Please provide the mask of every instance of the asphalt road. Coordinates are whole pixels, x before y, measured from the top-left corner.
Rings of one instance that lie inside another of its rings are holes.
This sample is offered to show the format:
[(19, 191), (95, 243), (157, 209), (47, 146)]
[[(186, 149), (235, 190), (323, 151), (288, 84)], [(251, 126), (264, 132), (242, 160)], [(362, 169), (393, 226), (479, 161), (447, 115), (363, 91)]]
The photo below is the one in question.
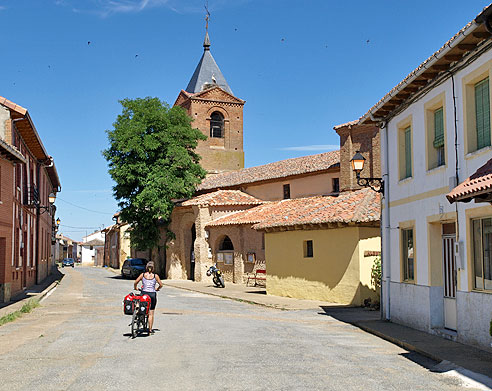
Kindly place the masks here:
[(60, 285), (37, 309), (14, 322), (0, 327), (0, 390), (230, 390), (437, 390), (463, 390), (461, 379), (442, 373), (434, 372), (436, 363), (316, 311), (282, 311), (167, 287), (158, 294), (154, 335), (130, 339), (130, 317), (122, 314), (122, 298), (131, 291), (133, 281), (123, 279), (104, 269), (78, 267), (74, 269), (61, 269), (66, 274)]

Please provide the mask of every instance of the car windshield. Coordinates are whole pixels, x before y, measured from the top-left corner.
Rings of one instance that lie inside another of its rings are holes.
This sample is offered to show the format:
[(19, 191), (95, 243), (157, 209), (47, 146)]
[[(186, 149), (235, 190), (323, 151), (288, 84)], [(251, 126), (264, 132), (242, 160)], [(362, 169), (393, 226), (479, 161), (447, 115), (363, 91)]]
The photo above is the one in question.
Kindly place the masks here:
[(145, 260), (141, 259), (132, 259), (131, 261), (131, 265), (134, 266), (145, 266), (146, 263)]

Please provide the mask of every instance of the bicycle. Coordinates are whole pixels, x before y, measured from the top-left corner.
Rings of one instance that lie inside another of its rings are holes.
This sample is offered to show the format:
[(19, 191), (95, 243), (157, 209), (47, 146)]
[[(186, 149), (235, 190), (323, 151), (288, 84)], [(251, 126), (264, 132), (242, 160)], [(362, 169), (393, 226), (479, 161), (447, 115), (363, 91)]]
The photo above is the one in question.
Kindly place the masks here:
[(124, 313), (128, 315), (132, 314), (132, 320), (130, 324), (131, 328), (131, 334), (132, 338), (136, 338), (142, 331), (147, 331), (148, 335), (150, 334), (148, 326), (148, 316), (151, 303), (151, 299), (148, 295), (140, 293), (139, 295), (136, 295), (132, 292), (126, 296), (123, 302), (124, 304)]

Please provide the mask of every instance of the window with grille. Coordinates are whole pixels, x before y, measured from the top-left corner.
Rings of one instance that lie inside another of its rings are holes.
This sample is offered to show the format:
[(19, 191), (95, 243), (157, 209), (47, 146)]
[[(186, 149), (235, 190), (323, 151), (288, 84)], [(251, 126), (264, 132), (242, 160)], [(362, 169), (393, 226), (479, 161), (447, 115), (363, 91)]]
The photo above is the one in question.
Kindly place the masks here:
[(414, 271), (415, 267), (414, 250), (414, 235), (413, 228), (409, 229), (401, 229), (402, 241), (402, 257), (403, 279), (405, 281), (414, 281)]
[(210, 127), (210, 137), (215, 138), (223, 138), (224, 136), (224, 119), (223, 115), (219, 112), (215, 112), (211, 114)]
[(477, 144), (477, 150), (491, 145), (490, 126), (490, 108), (489, 85), (489, 77), (475, 84), (474, 88), (475, 96), (475, 112), (476, 122)]

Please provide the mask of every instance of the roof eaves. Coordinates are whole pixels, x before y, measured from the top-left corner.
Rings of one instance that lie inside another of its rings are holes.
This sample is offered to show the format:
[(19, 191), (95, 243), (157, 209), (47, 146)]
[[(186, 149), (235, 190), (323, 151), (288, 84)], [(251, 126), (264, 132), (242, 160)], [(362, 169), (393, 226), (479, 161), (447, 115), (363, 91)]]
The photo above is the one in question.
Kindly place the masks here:
[(373, 106), (369, 109), (370, 110), (359, 119), (358, 123), (361, 124), (369, 119), (374, 121), (379, 119), (373, 116), (377, 111), (427, 70), (438, 61), (444, 57), (449, 51), (455, 47), (464, 39), (474, 31), (474, 30), (481, 25), (474, 20), (470, 22), (449, 40), (437, 51), (423, 62)]

